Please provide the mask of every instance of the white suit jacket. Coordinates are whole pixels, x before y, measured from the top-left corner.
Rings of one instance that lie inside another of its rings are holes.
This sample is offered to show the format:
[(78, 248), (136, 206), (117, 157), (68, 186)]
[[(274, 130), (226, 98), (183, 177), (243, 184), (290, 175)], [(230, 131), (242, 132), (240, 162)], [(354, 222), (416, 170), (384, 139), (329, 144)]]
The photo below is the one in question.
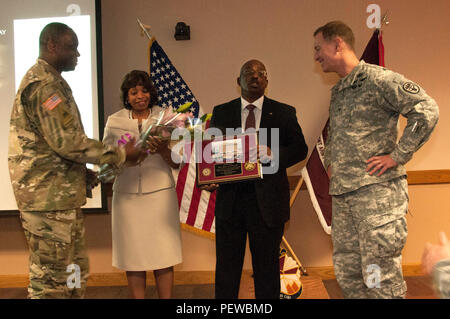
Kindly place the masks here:
[[(160, 190), (175, 187), (175, 182), (170, 168), (159, 154), (149, 154), (147, 158), (137, 166), (125, 167), (121, 173), (116, 179), (113, 186), (113, 191), (123, 193), (148, 193)], [(130, 115), (130, 111), (126, 109), (122, 109), (108, 117), (104, 133), (103, 144), (118, 146), (118, 142), (124, 134), (128, 133), (138, 140), (139, 136), (138, 119), (132, 119)], [(157, 121), (151, 117), (157, 117), (161, 109), (159, 106), (152, 106), (152, 113), (149, 117), (149, 119), (142, 122), (142, 133), (146, 130), (150, 124)]]

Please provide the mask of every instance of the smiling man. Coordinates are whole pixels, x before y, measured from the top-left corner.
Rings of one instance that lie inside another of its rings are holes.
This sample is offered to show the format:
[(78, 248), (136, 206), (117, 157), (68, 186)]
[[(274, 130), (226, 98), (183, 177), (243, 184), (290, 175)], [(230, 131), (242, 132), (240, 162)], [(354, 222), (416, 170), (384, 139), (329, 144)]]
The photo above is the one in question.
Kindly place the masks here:
[[(241, 89), (241, 97), (214, 108), (210, 126), (220, 129), (226, 135), (227, 128), (234, 132), (238, 128), (260, 130), (265, 130), (269, 135), (272, 129), (279, 130), (279, 148), (274, 146), (271, 138), (267, 137), (267, 145), (260, 145), (260, 157), (264, 153), (267, 160), (276, 161), (279, 169), (271, 174), (264, 174), (263, 179), (254, 181), (244, 181), (223, 185), (218, 186), (215, 209), (216, 237), (216, 256), (215, 297), (219, 299), (234, 299), (238, 297), (239, 287), (246, 246), (247, 234), (252, 257), (256, 298), (277, 299), (280, 295), (279, 250), (285, 223), (289, 218), (290, 213), (289, 200), (290, 195), (286, 169), (305, 158), (308, 150), (300, 127), (297, 120), (295, 108), (263, 96), (268, 83), (266, 67), (259, 60), (250, 60), (242, 66), (237, 82)], [(213, 185), (205, 189), (211, 190), (217, 187)], [(275, 151), (278, 156), (271, 156)]]
[[(135, 162), (141, 154), (132, 141), (123, 148), (104, 146), (101, 142), (88, 138), (85, 134), (78, 109), (69, 86), (60, 73), (74, 70), (79, 56), (77, 36), (73, 30), (63, 23), (50, 23), (42, 30), (39, 41), (40, 55), (35, 65), (30, 68), (24, 77), (17, 92), (11, 115), (10, 126), (8, 162), (12, 185), (29, 249), (30, 283), (28, 289), (28, 298), (78, 298), (84, 296), (89, 266), (85, 247), (83, 217), (80, 207), (86, 203), (86, 183), (95, 184), (95, 176), (87, 171), (85, 163), (121, 165), (127, 160)], [(70, 269), (79, 269), (75, 283), (69, 281)]]
[[(352, 30), (342, 22), (333, 21), (317, 29), (314, 34), (314, 58), (321, 66), (324, 72), (336, 72), (341, 79), (332, 89), (328, 138), (326, 142), (324, 162), (330, 178), (330, 194), (332, 198), (332, 226), (333, 260), (336, 277), (346, 298), (405, 298), (406, 286), (402, 274), (401, 253), (407, 238), (406, 215), (408, 208), (408, 195), (405, 164), (429, 138), (438, 120), (438, 107), (435, 101), (419, 86), (399, 74), (378, 66), (359, 61), (354, 50), (354, 38)], [(397, 125), (400, 114), (407, 118), (407, 124), (399, 141), (397, 143)]]

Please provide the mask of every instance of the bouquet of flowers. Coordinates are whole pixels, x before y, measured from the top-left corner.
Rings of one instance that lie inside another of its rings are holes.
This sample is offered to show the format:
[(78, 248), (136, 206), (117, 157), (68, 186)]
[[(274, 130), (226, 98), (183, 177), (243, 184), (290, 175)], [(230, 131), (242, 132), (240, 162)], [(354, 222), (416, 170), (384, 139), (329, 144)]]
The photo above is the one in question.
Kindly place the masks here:
[[(189, 109), (192, 103), (192, 102), (184, 104), (174, 111), (172, 108), (163, 109), (154, 120), (155, 123), (151, 124), (140, 136), (135, 145), (145, 151), (149, 152), (146, 141), (151, 136), (157, 136), (163, 139), (170, 140), (172, 132), (177, 128), (186, 128), (191, 127), (191, 123), (193, 123), (193, 115)], [(119, 174), (120, 169), (109, 164), (103, 164), (98, 171), (98, 178), (100, 181), (105, 183), (110, 182)], [(131, 135), (127, 133), (118, 141), (118, 145), (124, 145), (128, 142), (126, 138), (130, 139)]]
[(138, 142), (143, 143), (147, 140), (149, 136), (157, 136), (163, 139), (170, 139), (173, 131), (177, 128), (186, 128), (190, 127), (193, 120), (193, 113), (189, 109), (192, 103), (193, 102), (191, 102), (184, 104), (174, 111), (172, 108), (168, 108), (160, 112), (157, 118), (154, 118), (156, 123), (149, 126), (149, 127), (141, 136)]

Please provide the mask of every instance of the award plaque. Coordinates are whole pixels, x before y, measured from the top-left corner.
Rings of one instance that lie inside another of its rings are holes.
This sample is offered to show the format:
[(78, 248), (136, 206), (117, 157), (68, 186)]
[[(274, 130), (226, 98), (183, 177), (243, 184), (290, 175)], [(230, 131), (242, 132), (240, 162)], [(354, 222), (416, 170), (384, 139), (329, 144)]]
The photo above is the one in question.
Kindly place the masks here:
[(258, 138), (256, 133), (250, 134), (232, 136), (225, 136), (217, 137), (213, 140), (202, 141), (200, 150), (196, 153), (197, 167), (197, 181), (198, 185), (227, 183), (253, 179), (262, 179), (262, 174), (261, 165), (257, 159), (257, 154)]

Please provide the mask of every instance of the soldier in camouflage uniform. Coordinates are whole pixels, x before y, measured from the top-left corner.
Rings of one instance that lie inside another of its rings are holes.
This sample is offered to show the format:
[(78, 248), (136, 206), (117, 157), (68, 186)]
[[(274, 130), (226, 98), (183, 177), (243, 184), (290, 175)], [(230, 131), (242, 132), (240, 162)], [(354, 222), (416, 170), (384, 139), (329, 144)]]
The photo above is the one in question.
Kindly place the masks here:
[[(335, 72), (342, 78), (332, 89), (329, 130), (324, 159), (330, 178), (330, 194), (332, 198), (332, 225), (333, 259), (335, 274), (345, 298), (404, 298), (406, 294), (406, 285), (402, 275), (401, 254), (407, 236), (406, 213), (408, 209), (408, 197), (406, 171), (403, 165), (411, 159), (413, 155), (429, 138), (438, 120), (438, 108), (435, 101), (427, 95), (421, 87), (399, 74), (378, 66), (359, 61), (353, 49), (354, 39), (351, 29), (341, 22), (330, 22), (315, 31), (315, 60), (320, 63), (324, 72)], [(402, 136), (397, 144), (397, 122), (400, 114), (407, 118), (407, 124)]]
[[(25, 75), (18, 90), (11, 113), (8, 162), (11, 180), (25, 235), (29, 245), (30, 257), (30, 271), (29, 298), (58, 298), (83, 297), (89, 268), (84, 239), (83, 216), (80, 207), (86, 203), (86, 180), (88, 174), (84, 163), (122, 165), (126, 159), (135, 160), (140, 153), (131, 142), (123, 148), (106, 147), (100, 142), (89, 138), (85, 135), (79, 112), (68, 83), (61, 77), (61, 72), (75, 70), (78, 55), (78, 40), (73, 30), (61, 23), (51, 23), (42, 30), (40, 37), (40, 56), (36, 63)], [(79, 279), (68, 280), (72, 273), (78, 275)], [(68, 267), (76, 272), (68, 271), (67, 267), (73, 264), (75, 268)]]

